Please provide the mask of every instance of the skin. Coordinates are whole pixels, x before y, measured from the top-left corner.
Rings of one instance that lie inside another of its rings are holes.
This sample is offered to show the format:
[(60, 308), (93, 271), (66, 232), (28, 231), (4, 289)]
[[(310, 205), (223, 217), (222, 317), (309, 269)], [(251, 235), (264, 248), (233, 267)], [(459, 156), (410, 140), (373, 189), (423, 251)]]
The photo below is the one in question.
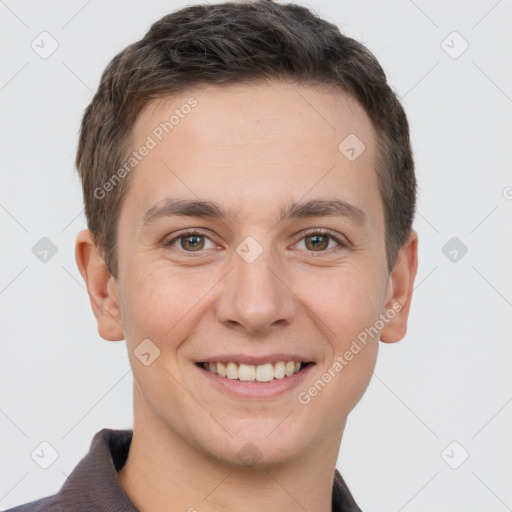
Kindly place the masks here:
[[(251, 85), (197, 87), (177, 96), (153, 101), (143, 110), (132, 129), (133, 148), (139, 148), (156, 127), (192, 96), (199, 104), (137, 165), (120, 213), (118, 228), (118, 280), (110, 276), (87, 229), (77, 235), (76, 260), (89, 292), (100, 335), (108, 341), (126, 340), (134, 378), (134, 432), (128, 461), (118, 474), (120, 485), (140, 511), (177, 510), (223, 511), (300, 510), (330, 511), (334, 471), (347, 416), (366, 391), (375, 365), (379, 342), (392, 343), (404, 338), (417, 265), (417, 234), (413, 231), (400, 251), (392, 273), (388, 273), (385, 252), (384, 212), (375, 174), (375, 141), (372, 123), (362, 108), (346, 93), (273, 81)], [(244, 400), (216, 390), (199, 374), (195, 363), (217, 354), (240, 352), (259, 355), (277, 352), (305, 353), (316, 363), (304, 384), (270, 400)], [(174, 198), (211, 200), (239, 213), (230, 220), (172, 216), (141, 229), (141, 220), (147, 210), (169, 195)], [(307, 390), (355, 340), (397, 301), (403, 307), (306, 406), (297, 400), (297, 392)], [(361, 226), (342, 216), (312, 217), (277, 222), (280, 209), (292, 201), (319, 199), (341, 199), (365, 211), (367, 223)], [(344, 248), (332, 240), (316, 249), (305, 230), (328, 228), (351, 242)], [(200, 256), (184, 238), (174, 241), (173, 250), (163, 245), (185, 228), (197, 228), (205, 237)], [(338, 150), (339, 143), (354, 133), (367, 148), (353, 163)], [(136, 358), (133, 351), (147, 337), (160, 349), (160, 356), (147, 367)], [(255, 238), (264, 252), (253, 262), (248, 264), (235, 250), (248, 235)], [(236, 454), (248, 442), (256, 446), (262, 457), (252, 467), (245, 466)]]

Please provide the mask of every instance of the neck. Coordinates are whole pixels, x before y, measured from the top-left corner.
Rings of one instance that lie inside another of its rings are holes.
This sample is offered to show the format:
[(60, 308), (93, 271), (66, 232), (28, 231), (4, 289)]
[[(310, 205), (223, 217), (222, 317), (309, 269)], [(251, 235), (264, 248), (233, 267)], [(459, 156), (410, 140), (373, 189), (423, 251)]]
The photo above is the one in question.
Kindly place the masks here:
[(344, 425), (311, 448), (307, 453), (295, 454), (285, 461), (263, 467), (236, 465), (210, 456), (162, 422), (147, 409), (143, 410), (140, 400), (135, 400), (133, 435), (126, 464), (118, 473), (119, 483), (139, 512), (162, 512), (170, 509), (191, 512), (254, 512), (269, 509), (291, 512), (309, 510), (320, 512), (331, 512), (332, 492), (335, 467)]

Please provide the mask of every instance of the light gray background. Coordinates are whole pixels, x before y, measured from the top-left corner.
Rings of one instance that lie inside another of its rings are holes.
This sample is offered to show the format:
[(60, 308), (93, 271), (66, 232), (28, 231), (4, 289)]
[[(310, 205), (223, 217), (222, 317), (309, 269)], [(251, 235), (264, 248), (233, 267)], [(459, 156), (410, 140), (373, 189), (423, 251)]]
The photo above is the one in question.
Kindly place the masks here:
[[(398, 344), (382, 345), (374, 377), (367, 392), (349, 418), (337, 464), (360, 506), (366, 511), (504, 511), (512, 508), (512, 399), (511, 372), (512, 282), (511, 248), (512, 186), (511, 163), (512, 65), (511, 1), (351, 1), (317, 0), (304, 3), (373, 50), (403, 102), (410, 120), (420, 191), (415, 229), (419, 232), (420, 260), (407, 337)], [(107, 63), (122, 48), (143, 36), (150, 24), (165, 14), (188, 3), (179, 1), (30, 1), (0, 0), (1, 73), (0, 80), (1, 130), (1, 165), (0, 214), (2, 237), (0, 292), (2, 339), (0, 363), (0, 509), (55, 493), (89, 447), (93, 435), (103, 427), (128, 428), (132, 427), (132, 377), (124, 344), (101, 340), (74, 257), (75, 235), (85, 226), (79, 182), (73, 163), (80, 120)], [(58, 459), (45, 471), (29, 456), (45, 440), (58, 451)], [(48, 59), (42, 59), (30, 46), (46, 30), (60, 45)], [(31, 248), (45, 235), (57, 246), (58, 253), (45, 264), (35, 257)], [(453, 263), (441, 250), (453, 236), (467, 245), (468, 253)], [(455, 59), (464, 42), (453, 31), (457, 31), (470, 47)], [(459, 464), (466, 450), (470, 456), (457, 470), (450, 467)]]

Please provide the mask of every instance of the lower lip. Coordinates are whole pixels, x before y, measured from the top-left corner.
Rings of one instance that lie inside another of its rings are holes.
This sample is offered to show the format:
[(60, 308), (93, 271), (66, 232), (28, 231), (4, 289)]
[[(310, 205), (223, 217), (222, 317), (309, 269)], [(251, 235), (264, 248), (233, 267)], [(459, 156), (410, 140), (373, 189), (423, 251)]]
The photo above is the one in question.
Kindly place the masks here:
[(198, 364), (195, 364), (198, 369), (209, 381), (214, 386), (218, 389), (236, 397), (260, 399), (265, 398), (272, 398), (284, 393), (296, 387), (303, 382), (315, 365), (310, 363), (300, 371), (289, 377), (285, 377), (266, 382), (251, 382), (235, 380), (216, 375), (203, 368)]

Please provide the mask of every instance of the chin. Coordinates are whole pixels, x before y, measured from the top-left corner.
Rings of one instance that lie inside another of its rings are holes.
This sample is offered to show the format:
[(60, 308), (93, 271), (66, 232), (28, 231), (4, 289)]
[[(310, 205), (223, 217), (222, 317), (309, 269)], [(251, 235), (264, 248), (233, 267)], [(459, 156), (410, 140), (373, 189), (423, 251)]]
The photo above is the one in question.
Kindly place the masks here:
[[(306, 447), (304, 435), (296, 435), (285, 429), (275, 428), (280, 422), (272, 421), (254, 422), (251, 427), (246, 426), (235, 435), (231, 429), (232, 437), (227, 434), (221, 439), (213, 441), (208, 450), (213, 457), (221, 462), (232, 466), (256, 469), (263, 469), (284, 464), (296, 458)], [(305, 427), (303, 432), (309, 430)], [(268, 424), (272, 423), (271, 429)]]

